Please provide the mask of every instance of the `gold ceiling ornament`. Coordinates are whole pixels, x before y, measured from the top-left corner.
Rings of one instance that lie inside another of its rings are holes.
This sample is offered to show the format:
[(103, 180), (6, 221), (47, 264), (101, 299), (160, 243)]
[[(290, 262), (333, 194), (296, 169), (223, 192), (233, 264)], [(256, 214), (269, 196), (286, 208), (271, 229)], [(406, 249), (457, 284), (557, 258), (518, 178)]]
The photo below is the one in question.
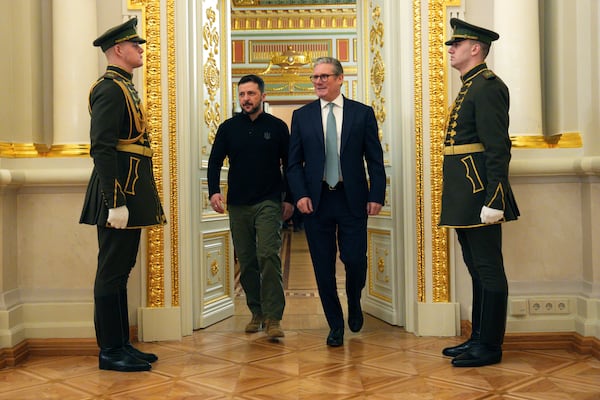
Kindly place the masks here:
[(300, 70), (305, 66), (310, 64), (312, 61), (310, 54), (306, 52), (295, 51), (292, 45), (288, 45), (286, 50), (280, 53), (274, 53), (272, 56), (268, 66), (261, 74), (268, 74), (271, 70), (273, 66), (278, 66), (281, 70), (282, 74), (292, 74), (297, 75)]

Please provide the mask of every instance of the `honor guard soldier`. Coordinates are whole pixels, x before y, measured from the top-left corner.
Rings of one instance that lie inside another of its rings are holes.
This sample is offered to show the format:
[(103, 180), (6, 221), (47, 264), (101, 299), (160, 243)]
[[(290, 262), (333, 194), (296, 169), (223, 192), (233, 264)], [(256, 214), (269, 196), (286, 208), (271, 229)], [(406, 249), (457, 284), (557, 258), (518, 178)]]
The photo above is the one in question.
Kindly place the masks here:
[(157, 360), (157, 355), (140, 351), (130, 344), (127, 293), (127, 283), (130, 272), (135, 264), (140, 240), (141, 228), (165, 224), (166, 221), (153, 177), (152, 152), (147, 131), (145, 110), (132, 81), (132, 71), (143, 65), (143, 49), (140, 45), (147, 42), (136, 33), (137, 18), (133, 18), (124, 23), (110, 29), (95, 40), (93, 45), (101, 48), (107, 58), (108, 66), (106, 72), (92, 85), (89, 96), (91, 155), (94, 165), (85, 197), (80, 223), (96, 225), (99, 245), (98, 263), (94, 287), (94, 318), (97, 342), (100, 348), (99, 369), (123, 371), (146, 371), (151, 369), (151, 363)]
[(449, 45), (450, 63), (461, 74), (462, 86), (450, 111), (446, 132), (444, 153), (442, 203), (440, 226), (455, 228), (462, 251), (464, 260), (472, 279), (473, 302), (472, 309), (472, 333), (470, 339), (460, 345), (443, 349), (443, 355), (453, 357), (452, 364), (457, 367), (475, 367), (499, 363), (502, 357), (502, 345), (505, 331), (508, 291), (508, 286), (503, 264), (501, 241), (501, 223), (518, 219), (519, 213), (508, 179), (509, 165), (511, 154), (511, 141), (508, 133), (509, 119), (509, 92), (503, 81), (487, 67), (485, 60), (492, 42), (500, 38), (497, 33), (468, 23), (453, 17), (450, 22), (453, 29), (452, 37), (444, 44)]

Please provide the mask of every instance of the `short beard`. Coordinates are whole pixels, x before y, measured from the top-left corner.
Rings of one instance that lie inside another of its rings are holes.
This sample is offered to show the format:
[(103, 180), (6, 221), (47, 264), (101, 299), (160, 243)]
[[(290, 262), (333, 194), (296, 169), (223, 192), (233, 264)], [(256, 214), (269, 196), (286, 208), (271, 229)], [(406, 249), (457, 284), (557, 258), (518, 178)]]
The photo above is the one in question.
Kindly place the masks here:
[(262, 104), (259, 103), (256, 107), (252, 108), (249, 112), (246, 112), (246, 114), (251, 115), (259, 112), (261, 109)]

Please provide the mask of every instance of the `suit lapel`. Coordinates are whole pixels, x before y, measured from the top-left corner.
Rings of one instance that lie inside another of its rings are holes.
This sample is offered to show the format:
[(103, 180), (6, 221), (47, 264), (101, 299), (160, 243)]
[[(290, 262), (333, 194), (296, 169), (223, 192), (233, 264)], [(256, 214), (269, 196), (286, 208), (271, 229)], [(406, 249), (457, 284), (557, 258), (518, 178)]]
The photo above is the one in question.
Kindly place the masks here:
[(308, 113), (311, 115), (317, 115), (317, 117), (312, 119), (313, 127), (312, 131), (319, 136), (319, 143), (321, 143), (323, 154), (325, 151), (325, 143), (324, 138), (325, 136), (323, 126), (321, 104), (320, 100), (317, 100), (312, 103), (313, 110)]
[(344, 102), (343, 105), (343, 110), (342, 129), (341, 134), (340, 155), (342, 154), (346, 145), (348, 141), (352, 126), (353, 122), (353, 118), (355, 117), (354, 108), (354, 104), (350, 101), (343, 97)]

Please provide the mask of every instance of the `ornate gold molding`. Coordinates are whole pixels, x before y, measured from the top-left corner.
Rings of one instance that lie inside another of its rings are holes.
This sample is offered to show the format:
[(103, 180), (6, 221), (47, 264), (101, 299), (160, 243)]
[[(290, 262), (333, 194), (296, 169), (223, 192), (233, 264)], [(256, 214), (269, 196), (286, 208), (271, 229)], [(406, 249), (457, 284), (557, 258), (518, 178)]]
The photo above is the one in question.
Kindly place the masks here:
[(372, 12), (371, 13), (371, 26), (369, 34), (370, 51), (372, 55), (372, 61), (370, 79), (375, 98), (371, 103), (375, 113), (379, 128), (379, 138), (381, 142), (383, 138), (383, 125), (386, 118), (385, 99), (382, 95), (383, 89), (383, 85), (385, 78), (385, 67), (381, 53), (384, 45), (384, 25), (381, 19), (381, 6), (375, 6), (371, 3)]
[[(261, 7), (261, 0), (232, 0), (233, 7)], [(263, 4), (262, 7), (275, 7), (280, 6), (286, 7), (299, 5), (297, 1), (288, 1), (280, 0), (278, 5), (272, 1), (267, 4)], [(329, 1), (325, 0), (318, 0), (308, 1), (304, 0), (306, 1), (302, 1), (302, 6), (324, 6), (329, 4)], [(356, 0), (351, 0), (341, 1), (339, 0), (334, 3), (337, 5), (345, 4), (352, 5), (356, 5)]]
[[(369, 270), (367, 286), (369, 295), (374, 297), (388, 304), (392, 303), (391, 273), (390, 268), (392, 268), (390, 261), (391, 231), (379, 229), (368, 229), (368, 250)], [(383, 246), (375, 241), (376, 236), (388, 238)], [(382, 288), (387, 289), (385, 294)]]
[(356, 28), (356, 7), (346, 7), (348, 8), (291, 9), (254, 9), (232, 10), (231, 26), (232, 31), (257, 30), (295, 30), (300, 29), (307, 30), (316, 29), (343, 30)]
[[(202, 238), (202, 243), (205, 244), (207, 240), (214, 239), (220, 239), (222, 247), (218, 252), (217, 257), (211, 252), (205, 249), (204, 253), (206, 258), (206, 264), (209, 268), (207, 277), (208, 279), (208, 284), (212, 286), (220, 283), (224, 289), (221, 294), (213, 298), (205, 300), (205, 304), (208, 305), (229, 297), (233, 289), (229, 277), (231, 273), (231, 268), (230, 253), (231, 255), (230, 244), (231, 240), (229, 230), (223, 230), (204, 234)], [(220, 261), (218, 257), (221, 257), (221, 264)]]
[(170, 211), (170, 225), (171, 261), (171, 296), (172, 306), (179, 306), (180, 297), (179, 282), (179, 209), (178, 171), (177, 134), (176, 83), (176, 72), (175, 74), (176, 60), (175, 25), (175, 0), (167, 0), (167, 35), (168, 85), (168, 128), (169, 150), (170, 203), (169, 207)]
[(550, 136), (534, 135), (535, 136), (527, 135), (511, 135), (511, 140), (513, 148), (518, 149), (544, 149), (553, 148), (551, 149), (560, 148), (583, 148), (583, 141), (580, 132), (566, 132), (564, 133)]
[(208, 138), (209, 143), (213, 145), (218, 127), (221, 121), (221, 107), (216, 98), (219, 89), (221, 74), (216, 57), (218, 56), (220, 43), (221, 42), (219, 32), (217, 28), (216, 21), (217, 12), (211, 8), (207, 8), (206, 13), (207, 22), (202, 27), (203, 46), (204, 50), (208, 51), (208, 56), (203, 68), (204, 84), (210, 98), (204, 100), (204, 122), (209, 131)]
[[(133, 10), (141, 10), (142, 15), (141, 22), (142, 36), (146, 38), (144, 71), (145, 93), (145, 102), (148, 113), (148, 122), (147, 129), (151, 139), (151, 145), (154, 151), (153, 160), (153, 171), (158, 192), (161, 199), (163, 199), (163, 178), (162, 113), (162, 100), (163, 96), (162, 89), (161, 40), (160, 29), (161, 15), (160, 0), (128, 0), (128, 9)], [(147, 254), (148, 258), (147, 273), (147, 307), (164, 307), (164, 226), (149, 228), (147, 234)], [(169, 68), (174, 68), (174, 63), (170, 63)]]
[[(58, 144), (50, 146), (37, 143), (26, 143), (0, 142), (0, 158), (58, 158), (89, 157), (90, 144)], [(538, 135), (510, 135), (513, 149), (558, 149), (583, 148), (583, 140), (580, 132), (567, 132), (550, 136)], [(177, 176), (176, 149), (176, 129), (175, 72), (174, 68), (169, 67), (168, 75), (169, 85), (169, 147), (174, 151), (169, 153), (170, 163), (170, 176)], [(416, 121), (421, 123), (416, 125), (417, 150), (422, 147), (422, 96), (420, 90), (422, 90), (422, 72), (417, 70), (420, 66), (420, 61), (417, 61), (417, 57), (421, 58), (420, 49), (416, 49), (419, 42), (415, 41), (415, 106), (420, 108), (415, 110)], [(309, 87), (306, 88), (298, 84), (304, 81), (308, 81), (308, 72), (307, 75), (295, 75), (285, 78), (286, 82), (293, 83), (294, 90), (313, 93), (312, 83), (308, 82)], [(261, 69), (241, 69), (233, 69), (232, 75), (259, 74)], [(169, 64), (173, 65), (175, 57), (174, 43), (169, 45), (168, 54)], [(173, 29), (173, 32), (168, 32), (168, 41), (174, 41), (174, 24), (169, 29)], [(348, 75), (356, 75), (356, 67), (347, 67)], [(422, 159), (417, 161), (417, 171), (422, 170)], [(352, 90), (354, 99), (356, 96), (356, 90)], [(276, 76), (272, 82), (279, 83)], [(415, 36), (420, 28), (415, 27)], [(356, 85), (356, 80), (351, 82)], [(171, 3), (175, 0), (167, 0)]]
[[(308, 68), (305, 72), (300, 73), (296, 75), (290, 75), (285, 77), (285, 79), (290, 81), (297, 82), (306, 82), (312, 84), (308, 76), (312, 73), (312, 68)], [(232, 76), (242, 76), (248, 74), (254, 74), (259, 75), (265, 68), (232, 68)], [(344, 66), (344, 76), (356, 76), (358, 71), (357, 67), (353, 66)], [(284, 76), (281, 74), (270, 74), (267, 76), (271, 77)]]
[(428, 24), (429, 28), (428, 37), (428, 51), (430, 105), (430, 135), (431, 213), (432, 251), (432, 302), (448, 302), (450, 298), (450, 280), (448, 262), (448, 238), (447, 229), (438, 227), (438, 223), (441, 209), (442, 174), (443, 154), (443, 133), (445, 126), (445, 120), (448, 101), (447, 97), (446, 82), (447, 73), (444, 43), (445, 32), (446, 0), (429, 0), (428, 7)]
[(426, 298), (425, 285), (425, 255), (424, 213), (424, 179), (423, 158), (424, 154), (423, 145), (423, 105), (422, 58), (421, 0), (413, 0), (413, 29), (414, 73), (414, 96), (415, 138), (416, 184), (416, 231), (417, 253), (416, 257), (417, 267), (417, 302), (425, 302)]
[(0, 158), (42, 158), (46, 157), (51, 158), (66, 157), (89, 157), (90, 144), (77, 144), (53, 145), (50, 147), (44, 144), (32, 143), (0, 143)]

